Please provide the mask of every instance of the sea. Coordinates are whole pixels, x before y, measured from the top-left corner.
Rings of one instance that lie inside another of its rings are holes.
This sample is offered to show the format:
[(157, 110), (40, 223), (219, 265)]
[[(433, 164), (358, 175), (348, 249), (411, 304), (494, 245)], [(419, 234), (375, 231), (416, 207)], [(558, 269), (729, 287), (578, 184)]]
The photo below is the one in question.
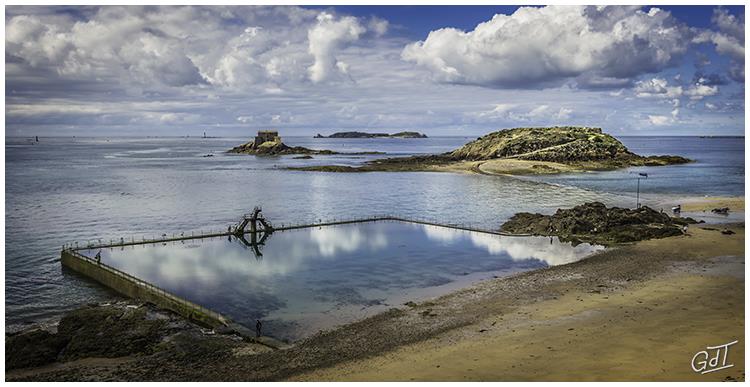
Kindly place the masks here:
[[(625, 207), (641, 204), (665, 208), (689, 199), (710, 196), (744, 196), (744, 137), (619, 137), (633, 152), (645, 155), (677, 154), (694, 160), (693, 164), (630, 168), (614, 171), (527, 177), (488, 176), (459, 173), (419, 172), (332, 173), (293, 171), (285, 167), (323, 164), (358, 165), (374, 158), (446, 152), (471, 141), (474, 137), (436, 137), (424, 139), (314, 139), (310, 137), (284, 137), (286, 144), (345, 152), (380, 151), (385, 155), (333, 155), (302, 159), (229, 154), (225, 152), (249, 138), (151, 137), (41, 137), (37, 143), (33, 138), (6, 137), (5, 142), (5, 305), (6, 331), (55, 320), (63, 313), (85, 304), (108, 301), (116, 294), (60, 266), (60, 249), (67, 244), (141, 238), (224, 230), (258, 205), (268, 220), (277, 225), (385, 215), (434, 220), (441, 223), (495, 229), (515, 213), (522, 211), (546, 213), (591, 201)], [(236, 296), (243, 295), (242, 280), (253, 281), (246, 289), (283, 289), (245, 309), (230, 312), (251, 319), (294, 315), (310, 305), (325, 305), (309, 313), (337, 314), (336, 310), (369, 307), (380, 308), (417, 295), (436, 295), (419, 291), (427, 287), (439, 292), (454, 288), (463, 276), (477, 281), (493, 275), (561, 263), (532, 254), (515, 261), (507, 248), (497, 254), (471, 241), (477, 236), (450, 235), (440, 242), (419, 226), (393, 225), (374, 231), (366, 227), (337, 229), (339, 234), (290, 233), (271, 236), (263, 260), (227, 241), (199, 244), (195, 251), (217, 251), (214, 263), (231, 277), (211, 280)], [(289, 266), (292, 256), (282, 253), (294, 243), (283, 243), (288, 237), (308, 247), (312, 240), (320, 253), (314, 256), (301, 255)], [(112, 253), (121, 262), (158, 259), (159, 255)], [(278, 335), (295, 339), (310, 331), (287, 324)], [(371, 262), (382, 255), (389, 271), (372, 270), (355, 262)], [(575, 249), (556, 240), (546, 242), (561, 248), (553, 254), (564, 256)], [(180, 270), (202, 270), (172, 263), (163, 267), (179, 278)], [(530, 240), (522, 243), (524, 249), (549, 249), (548, 244)], [(469, 260), (451, 261), (458, 251), (474, 251)], [(264, 271), (262, 280), (257, 272), (276, 261), (281, 269)], [(323, 260), (331, 247), (347, 253)], [(320, 295), (311, 302), (298, 297), (306, 292)], [(139, 270), (131, 263), (128, 267), (144, 277), (154, 273)], [(243, 263), (239, 251), (245, 251), (248, 266), (233, 270)], [(358, 245), (341, 248), (357, 234)], [(379, 244), (375, 235), (385, 235), (388, 242)], [(214, 300), (222, 294), (213, 288)], [(476, 257), (496, 262), (490, 265)]]

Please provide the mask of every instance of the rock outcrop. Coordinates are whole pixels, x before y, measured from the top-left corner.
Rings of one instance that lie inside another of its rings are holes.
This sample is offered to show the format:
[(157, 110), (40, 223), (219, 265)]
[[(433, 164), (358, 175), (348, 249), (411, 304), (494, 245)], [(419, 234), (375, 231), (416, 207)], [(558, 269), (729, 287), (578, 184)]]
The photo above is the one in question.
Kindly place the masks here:
[(552, 215), (533, 214), (524, 212), (516, 214), (500, 227), (501, 231), (517, 234), (527, 234), (551, 236), (557, 236), (563, 241), (568, 241), (576, 243), (585, 242), (605, 245), (682, 235), (682, 226), (697, 223), (693, 218), (673, 218), (668, 215), (645, 206), (637, 209), (631, 209), (614, 207), (608, 208), (598, 201), (577, 206), (570, 209), (559, 209)]
[(315, 150), (299, 146), (291, 147), (278, 140), (279, 141), (267, 141), (257, 145), (254, 140), (233, 148), (228, 151), (230, 153), (234, 153), (271, 156), (282, 155), (297, 155), (301, 154), (306, 155), (328, 155), (337, 154), (337, 152), (326, 150)]
[(523, 160), (557, 162), (562, 163), (602, 162), (626, 165), (660, 165), (690, 162), (690, 160), (677, 156), (658, 156), (642, 157), (631, 152), (621, 142), (610, 135), (603, 133), (600, 128), (584, 127), (569, 127), (532, 128), (519, 128), (502, 130), (485, 135), (445, 155), (453, 160), (487, 160), (501, 158), (514, 158)]
[(37, 328), (6, 334), (5, 352), (6, 370), (39, 366), (55, 362), (65, 362), (85, 358), (114, 358), (139, 354), (150, 354), (160, 350), (178, 335), (189, 335), (193, 341), (199, 341), (202, 335), (201, 328), (170, 312), (159, 309), (149, 305), (133, 305), (127, 302), (113, 304), (85, 306), (65, 314), (59, 322), (56, 331)]

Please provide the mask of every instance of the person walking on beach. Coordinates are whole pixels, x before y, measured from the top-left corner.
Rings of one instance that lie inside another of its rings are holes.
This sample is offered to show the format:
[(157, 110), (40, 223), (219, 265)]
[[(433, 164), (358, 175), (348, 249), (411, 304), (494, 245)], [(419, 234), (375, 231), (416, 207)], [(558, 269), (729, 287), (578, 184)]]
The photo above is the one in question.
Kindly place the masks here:
[(256, 325), (256, 336), (258, 339), (261, 335), (261, 332), (262, 324), (260, 320), (257, 320)]

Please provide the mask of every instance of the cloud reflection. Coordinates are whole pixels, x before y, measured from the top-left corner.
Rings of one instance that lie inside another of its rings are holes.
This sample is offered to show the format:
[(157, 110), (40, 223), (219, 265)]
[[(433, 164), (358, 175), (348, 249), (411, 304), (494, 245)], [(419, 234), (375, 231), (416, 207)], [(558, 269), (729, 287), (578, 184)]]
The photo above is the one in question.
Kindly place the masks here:
[(557, 237), (553, 237), (550, 244), (550, 237), (524, 237), (506, 236), (450, 229), (443, 227), (424, 225), (423, 228), (426, 236), (436, 242), (446, 245), (469, 239), (474, 246), (482, 248), (492, 255), (505, 255), (515, 261), (534, 259), (540, 260), (551, 266), (575, 262), (605, 247), (587, 244), (581, 244), (574, 246), (570, 243), (561, 243)]

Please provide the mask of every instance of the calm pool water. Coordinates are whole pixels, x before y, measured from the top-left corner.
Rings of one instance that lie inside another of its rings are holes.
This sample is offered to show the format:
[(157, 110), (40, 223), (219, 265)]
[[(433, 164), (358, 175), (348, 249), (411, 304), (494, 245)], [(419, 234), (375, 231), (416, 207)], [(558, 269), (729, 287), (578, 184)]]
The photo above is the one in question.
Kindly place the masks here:
[[(259, 319), (264, 322), (264, 333), (281, 339), (292, 340), (399, 305), (410, 300), (418, 300), (464, 286), (479, 280), (521, 271), (576, 261), (603, 247), (584, 244), (576, 246), (546, 237), (510, 237), (395, 221), (381, 221), (346, 225), (318, 227), (276, 232), (267, 237), (260, 256), (236, 238), (199, 239), (161, 244), (101, 250), (103, 262), (199, 304), (208, 307), (250, 327)], [(98, 250), (83, 250), (82, 254), (93, 257)]]

